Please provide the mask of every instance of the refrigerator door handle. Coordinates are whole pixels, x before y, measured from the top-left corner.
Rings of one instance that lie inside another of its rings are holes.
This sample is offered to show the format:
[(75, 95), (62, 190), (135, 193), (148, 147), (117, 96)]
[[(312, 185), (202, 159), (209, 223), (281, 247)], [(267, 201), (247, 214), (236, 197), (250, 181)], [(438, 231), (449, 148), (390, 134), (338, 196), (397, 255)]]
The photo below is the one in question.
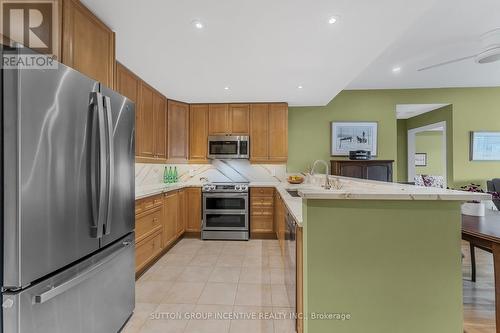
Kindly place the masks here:
[(114, 143), (113, 136), (114, 138), (112, 116), (111, 101), (110, 97), (104, 95), (104, 101), (106, 114), (107, 124), (107, 141), (108, 147), (107, 170), (107, 193), (106, 218), (106, 222), (104, 226), (104, 235), (110, 234), (111, 228), (111, 204), (113, 201), (114, 177)]
[(118, 249), (113, 253), (102, 260), (98, 262), (94, 265), (80, 272), (76, 275), (61, 283), (56, 286), (53, 286), (48, 290), (42, 293), (33, 296), (32, 300), (33, 304), (41, 304), (46, 302), (56, 297), (73, 288), (79, 284), (90, 278), (99, 272), (106, 268), (106, 264), (122, 252), (122, 251), (133, 243), (129, 241), (123, 241)]
[[(101, 94), (93, 91), (91, 100), (94, 105), (93, 111), (97, 113), (97, 136), (92, 130), (91, 153), (92, 205), (92, 213), (95, 224), (92, 229), (92, 237), (97, 238), (102, 238), (103, 234), (103, 228), (106, 211), (104, 208), (106, 201), (107, 166), (106, 155), (106, 133), (104, 125), (104, 112), (103, 99)], [(97, 147), (98, 151), (94, 152)]]

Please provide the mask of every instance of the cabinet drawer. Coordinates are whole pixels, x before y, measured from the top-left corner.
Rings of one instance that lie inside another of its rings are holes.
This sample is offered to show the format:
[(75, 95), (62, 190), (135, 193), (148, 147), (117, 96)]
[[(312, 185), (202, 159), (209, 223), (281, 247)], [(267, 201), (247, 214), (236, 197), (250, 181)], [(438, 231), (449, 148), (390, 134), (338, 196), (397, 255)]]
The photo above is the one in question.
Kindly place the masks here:
[(272, 197), (274, 193), (274, 188), (272, 187), (256, 187), (250, 189), (251, 196), (263, 196)]
[(273, 232), (273, 219), (271, 215), (271, 217), (263, 216), (253, 216), (252, 215), (250, 224), (251, 226), (251, 232)]
[(256, 206), (251, 208), (251, 215), (254, 216), (268, 216), (272, 217), (274, 214), (274, 208), (272, 207), (260, 207)]
[(137, 200), (136, 199), (135, 209), (135, 213), (136, 215), (153, 208), (160, 207), (163, 203), (161, 194), (149, 197)]
[(146, 213), (138, 215), (136, 218), (135, 226), (136, 238), (136, 242), (139, 242), (146, 237), (154, 233), (158, 230), (161, 230), (162, 226), (162, 212), (161, 207), (157, 207), (150, 211), (147, 211)]
[(272, 196), (268, 197), (260, 196), (262, 197), (252, 197), (250, 201), (252, 206), (253, 206), (272, 207), (274, 204), (274, 199)]
[(156, 233), (136, 244), (136, 272), (143, 268), (161, 252), (162, 248), (161, 246), (162, 242), (162, 235), (161, 230)]

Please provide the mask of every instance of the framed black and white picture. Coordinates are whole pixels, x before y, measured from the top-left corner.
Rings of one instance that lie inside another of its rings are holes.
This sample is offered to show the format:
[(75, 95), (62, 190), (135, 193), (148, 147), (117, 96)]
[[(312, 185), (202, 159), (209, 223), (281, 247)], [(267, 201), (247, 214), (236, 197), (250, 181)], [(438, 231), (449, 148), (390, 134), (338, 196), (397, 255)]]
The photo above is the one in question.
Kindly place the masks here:
[(427, 166), (427, 154), (425, 153), (415, 153), (415, 166)]
[(370, 151), (372, 156), (377, 156), (377, 138), (378, 122), (331, 122), (331, 156), (348, 156), (350, 151), (363, 150)]
[(500, 161), (500, 132), (494, 131), (480, 131), (476, 132), (471, 132), (470, 137), (470, 161)]

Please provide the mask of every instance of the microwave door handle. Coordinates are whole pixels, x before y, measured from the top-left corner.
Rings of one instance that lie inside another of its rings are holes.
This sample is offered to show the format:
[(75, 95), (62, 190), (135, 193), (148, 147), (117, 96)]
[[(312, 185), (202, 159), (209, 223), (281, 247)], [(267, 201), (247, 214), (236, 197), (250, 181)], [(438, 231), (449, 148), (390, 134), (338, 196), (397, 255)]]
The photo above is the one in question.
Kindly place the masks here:
[(110, 97), (106, 96), (105, 95), (104, 100), (105, 104), (106, 120), (107, 143), (108, 154), (107, 159), (107, 170), (106, 174), (107, 180), (106, 182), (107, 186), (106, 192), (107, 190), (106, 217), (105, 215), (106, 222), (104, 226), (104, 234), (106, 235), (110, 234), (111, 228), (111, 212), (113, 199), (114, 179), (114, 144), (113, 139), (114, 135), (113, 130), (112, 113)]

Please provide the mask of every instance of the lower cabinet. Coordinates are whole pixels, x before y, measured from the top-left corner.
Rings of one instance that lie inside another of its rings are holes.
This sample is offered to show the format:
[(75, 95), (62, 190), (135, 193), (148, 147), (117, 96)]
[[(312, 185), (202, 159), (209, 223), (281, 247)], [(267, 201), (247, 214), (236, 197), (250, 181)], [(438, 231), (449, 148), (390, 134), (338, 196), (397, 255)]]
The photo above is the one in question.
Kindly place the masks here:
[(135, 214), (136, 252), (136, 273), (140, 273), (153, 262), (183, 235), (186, 230), (188, 230), (189, 220), (198, 220), (198, 229), (201, 221), (201, 188), (189, 188), (187, 189), (177, 190), (137, 200), (135, 204)]
[(259, 234), (268, 234), (272, 235), (274, 231), (274, 187), (265, 187), (261, 188), (253, 187), (250, 190), (250, 231), (252, 236), (259, 237)]
[(201, 227), (202, 219), (201, 214), (202, 208), (202, 197), (201, 188), (185, 188), (186, 198), (186, 202), (187, 210), (186, 217), (187, 215), (186, 222), (186, 232), (192, 232), (197, 233), (201, 232)]

